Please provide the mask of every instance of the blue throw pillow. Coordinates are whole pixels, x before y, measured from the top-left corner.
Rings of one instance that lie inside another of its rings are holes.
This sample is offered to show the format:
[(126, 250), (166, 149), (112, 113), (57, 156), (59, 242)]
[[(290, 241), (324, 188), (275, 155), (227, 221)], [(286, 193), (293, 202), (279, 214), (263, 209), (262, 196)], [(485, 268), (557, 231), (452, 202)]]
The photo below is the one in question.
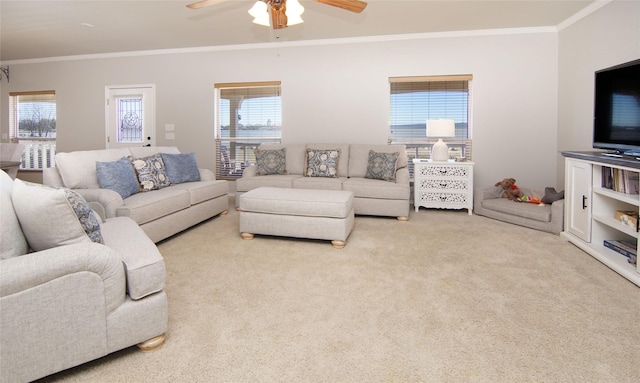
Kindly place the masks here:
[(134, 169), (130, 161), (124, 157), (119, 160), (112, 162), (96, 162), (96, 169), (98, 181), (101, 188), (110, 189), (119, 193), (123, 199), (140, 191), (140, 186)]
[(174, 154), (160, 153), (163, 160), (169, 180), (172, 184), (176, 184), (188, 182), (195, 182), (201, 180), (200, 173), (195, 157), (195, 153), (186, 153)]

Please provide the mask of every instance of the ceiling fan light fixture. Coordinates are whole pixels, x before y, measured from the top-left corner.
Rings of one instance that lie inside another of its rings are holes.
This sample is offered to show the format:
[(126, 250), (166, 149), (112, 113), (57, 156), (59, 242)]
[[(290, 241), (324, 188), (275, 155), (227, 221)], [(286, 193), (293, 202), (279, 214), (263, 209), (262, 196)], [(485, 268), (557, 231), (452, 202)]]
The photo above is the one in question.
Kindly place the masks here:
[(252, 7), (248, 12), (254, 18), (253, 23), (265, 26), (270, 26), (270, 20), (268, 9), (268, 7), (266, 3), (260, 0), (258, 0)]

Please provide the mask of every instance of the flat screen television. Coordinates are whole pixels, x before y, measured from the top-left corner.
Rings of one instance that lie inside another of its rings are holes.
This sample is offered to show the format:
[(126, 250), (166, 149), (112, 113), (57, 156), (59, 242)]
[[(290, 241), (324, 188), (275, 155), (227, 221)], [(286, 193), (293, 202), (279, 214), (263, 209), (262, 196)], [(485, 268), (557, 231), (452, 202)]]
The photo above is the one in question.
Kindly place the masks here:
[(617, 153), (635, 156), (640, 156), (640, 59), (632, 61), (595, 72), (595, 95), (593, 135), (593, 148), (613, 150)]

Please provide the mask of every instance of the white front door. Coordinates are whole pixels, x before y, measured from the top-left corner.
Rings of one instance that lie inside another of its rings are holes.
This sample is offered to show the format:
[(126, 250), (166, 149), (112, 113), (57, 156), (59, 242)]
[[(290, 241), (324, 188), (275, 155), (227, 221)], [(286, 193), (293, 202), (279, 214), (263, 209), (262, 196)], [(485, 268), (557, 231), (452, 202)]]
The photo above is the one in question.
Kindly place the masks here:
[(132, 85), (130, 86), (109, 86), (105, 87), (106, 107), (106, 147), (111, 148), (137, 146), (155, 146), (155, 85)]

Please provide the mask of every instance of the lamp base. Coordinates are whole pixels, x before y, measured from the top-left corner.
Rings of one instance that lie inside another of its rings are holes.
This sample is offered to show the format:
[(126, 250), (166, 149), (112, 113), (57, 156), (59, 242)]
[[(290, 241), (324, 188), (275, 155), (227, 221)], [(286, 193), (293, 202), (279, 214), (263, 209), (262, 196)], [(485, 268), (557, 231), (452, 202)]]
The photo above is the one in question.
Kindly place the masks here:
[(445, 162), (449, 160), (448, 146), (443, 142), (441, 138), (440, 138), (437, 143), (434, 144), (432, 148), (431, 159), (434, 161)]

